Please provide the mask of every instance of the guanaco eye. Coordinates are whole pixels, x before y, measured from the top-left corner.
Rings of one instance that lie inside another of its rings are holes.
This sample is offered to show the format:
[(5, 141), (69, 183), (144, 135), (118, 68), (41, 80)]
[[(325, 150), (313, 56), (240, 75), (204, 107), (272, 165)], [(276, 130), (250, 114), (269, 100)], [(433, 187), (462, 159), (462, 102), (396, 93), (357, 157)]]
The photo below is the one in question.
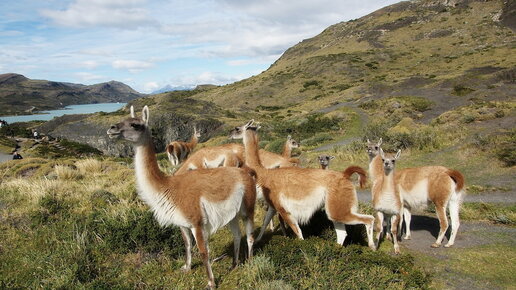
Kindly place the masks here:
[(374, 150), (378, 150), (379, 147), (377, 146), (373, 147), (376, 149)]

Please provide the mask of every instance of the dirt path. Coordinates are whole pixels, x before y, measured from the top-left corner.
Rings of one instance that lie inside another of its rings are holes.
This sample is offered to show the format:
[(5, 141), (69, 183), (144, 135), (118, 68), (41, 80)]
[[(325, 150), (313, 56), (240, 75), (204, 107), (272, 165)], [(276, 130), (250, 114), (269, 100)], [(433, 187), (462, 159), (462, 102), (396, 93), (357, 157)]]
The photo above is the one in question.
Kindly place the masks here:
[(3, 162), (7, 161), (12, 159), (12, 155), (0, 152), (0, 163)]
[[(514, 191), (502, 192), (497, 191), (493, 192), (488, 192), (480, 194), (467, 194), (464, 199), (464, 202), (474, 202), (497, 203), (516, 203), (516, 192)], [(370, 203), (371, 201), (371, 192), (367, 190), (357, 190), (359, 201)]]
[[(359, 118), (360, 125), (360, 129), (363, 130), (368, 122), (368, 117), (367, 113), (357, 107), (357, 104), (354, 102), (343, 102), (345, 103), (340, 103), (329, 107), (318, 110), (317, 112), (326, 113), (334, 111), (342, 107), (348, 107), (358, 114)], [(312, 150), (316, 152), (331, 150), (335, 146), (341, 146), (346, 145), (356, 140), (360, 140), (360, 137), (348, 137), (316, 148)]]
[[(411, 228), (412, 239), (408, 240), (402, 239), (401, 246), (402, 253), (408, 253), (415, 257), (416, 263), (432, 274), (432, 278), (435, 288), (454, 289), (504, 289), (494, 284), (496, 282), (478, 274), (479, 271), (489, 271), (486, 267), (485, 255), (478, 254), (479, 248), (483, 249), (487, 247), (488, 251), (492, 251), (502, 245), (510, 248), (509, 252), (496, 252), (495, 256), (504, 253), (509, 257), (513, 256), (516, 248), (516, 228), (487, 222), (475, 221), (462, 221), (453, 248), (434, 248), (430, 247), (437, 237), (440, 228), (438, 219), (434, 214), (416, 210), (412, 215)], [(478, 202), (512, 204), (516, 203), (516, 192), (489, 192), (481, 194), (474, 194), (466, 195), (464, 202)], [(358, 192), (359, 201), (370, 203), (371, 199), (370, 191), (363, 190)], [(383, 247), (388, 247), (388, 251), (393, 250), (390, 242), (382, 241)], [(506, 271), (515, 271), (516, 264), (506, 265)], [(449, 229), (443, 243), (447, 243), (450, 233)], [(478, 263), (479, 270), (475, 268), (475, 259), (481, 259)], [(464, 265), (459, 261), (467, 261)]]

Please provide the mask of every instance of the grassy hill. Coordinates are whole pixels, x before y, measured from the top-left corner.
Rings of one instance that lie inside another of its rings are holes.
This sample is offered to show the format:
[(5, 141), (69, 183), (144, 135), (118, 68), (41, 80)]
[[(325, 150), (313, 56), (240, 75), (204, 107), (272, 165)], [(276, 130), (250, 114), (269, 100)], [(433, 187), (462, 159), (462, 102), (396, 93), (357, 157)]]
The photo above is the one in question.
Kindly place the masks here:
[(86, 85), (40, 80), (32, 80), (18, 74), (9, 73), (7, 74), (0, 74), (0, 115), (10, 115), (31, 113), (35, 111), (54, 109), (62, 108), (69, 105), (78, 104), (98, 103), (113, 102), (126, 102), (144, 96), (123, 83), (114, 81), (86, 86)]
[[(254, 77), (200, 94), (198, 98), (212, 101), (224, 107), (230, 107), (236, 110), (253, 110), (259, 106), (285, 108), (307, 112), (328, 106), (335, 102), (400, 95), (417, 95), (441, 101), (457, 97), (455, 89), (469, 96), (453, 102), (455, 106), (467, 103), (468, 98), (485, 96), (490, 100), (506, 100), (514, 95), (515, 70), (514, 46), (515, 42), (514, 31), (503, 23), (515, 21), (514, 6), (512, 12), (501, 20), (504, 11), (512, 9), (508, 1), (462, 1), (456, 6), (447, 6), (438, 1), (424, 1), (402, 2), (382, 9), (356, 20), (335, 24), (314, 37), (303, 41), (287, 50), (268, 70)], [(277, 110), (284, 116), (286, 110)]]

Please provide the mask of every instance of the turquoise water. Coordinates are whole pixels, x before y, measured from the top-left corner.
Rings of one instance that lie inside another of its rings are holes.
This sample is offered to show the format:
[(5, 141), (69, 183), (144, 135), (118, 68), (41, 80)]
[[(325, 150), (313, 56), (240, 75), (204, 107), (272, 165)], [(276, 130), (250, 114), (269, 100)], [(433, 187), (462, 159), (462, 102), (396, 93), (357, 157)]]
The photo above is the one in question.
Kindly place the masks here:
[(125, 103), (98, 103), (100, 104), (95, 104), (73, 105), (65, 107), (65, 109), (45, 111), (40, 112), (41, 114), (28, 115), (10, 116), (0, 116), (0, 119), (8, 122), (9, 123), (20, 122), (24, 122), (36, 120), (40, 120), (47, 121), (59, 116), (67, 114), (85, 114), (99, 112), (103, 111), (107, 113), (115, 111), (121, 108), (127, 104)]

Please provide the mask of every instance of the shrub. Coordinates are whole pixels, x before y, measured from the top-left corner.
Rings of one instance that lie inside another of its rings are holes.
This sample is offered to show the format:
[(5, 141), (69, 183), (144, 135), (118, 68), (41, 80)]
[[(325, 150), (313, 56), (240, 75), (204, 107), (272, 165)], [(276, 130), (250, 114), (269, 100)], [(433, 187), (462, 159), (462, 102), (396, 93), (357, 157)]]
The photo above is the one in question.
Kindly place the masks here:
[(319, 87), (322, 85), (318, 82), (320, 81), (314, 80), (309, 80), (311, 81), (307, 81), (303, 83), (303, 88), (307, 89), (308, 88), (312, 86)]
[(57, 165), (54, 167), (54, 171), (56, 175), (59, 179), (68, 180), (75, 180), (81, 177), (81, 176), (77, 170), (69, 166), (63, 165)]
[(43, 196), (38, 203), (39, 208), (31, 214), (31, 219), (33, 226), (56, 222), (65, 219), (69, 217), (69, 211), (72, 207), (62, 198), (60, 198), (53, 194)]
[(476, 90), (469, 88), (462, 85), (455, 85), (453, 88), (452, 93), (453, 95), (460, 96), (464, 96)]
[(274, 153), (281, 154), (283, 150), (283, 147), (286, 141), (285, 139), (277, 139), (268, 143), (264, 148), (266, 150)]
[(317, 134), (314, 136), (310, 138), (302, 140), (302, 144), (305, 146), (315, 146), (320, 144), (324, 142), (333, 140), (333, 138), (331, 134), (327, 133), (323, 133), (321, 134)]
[(80, 174), (94, 174), (101, 173), (102, 171), (102, 162), (98, 160), (92, 158), (88, 158), (86, 159), (80, 160), (75, 163), (75, 165)]
[(511, 132), (504, 136), (502, 136), (500, 144), (497, 145), (495, 151), (495, 155), (498, 159), (504, 163), (504, 165), (509, 167), (516, 165), (516, 130), (512, 130)]
[[(327, 241), (313, 236), (303, 241), (278, 236), (274, 236), (263, 249), (273, 265), (282, 271), (268, 272), (271, 280), (284, 280), (296, 289), (359, 289), (392, 288), (421, 288), (428, 287), (429, 281), (429, 276), (415, 267), (412, 258), (406, 255), (391, 257), (387, 254), (380, 252), (374, 252), (362, 246), (352, 245), (344, 247), (337, 244), (333, 241)], [(367, 275), (368, 279), (364, 279)]]
[(130, 208), (123, 216), (111, 216), (100, 210), (96, 209), (86, 218), (86, 229), (101, 237), (104, 242), (104, 246), (107, 250), (119, 253), (135, 252), (139, 250), (143, 250), (147, 252), (167, 252), (167, 254), (177, 257), (184, 252), (183, 242), (179, 228), (175, 227), (160, 227), (150, 211), (143, 209)]
[(119, 202), (119, 198), (112, 193), (108, 191), (101, 189), (99, 189), (92, 192), (91, 196), (91, 200), (93, 208), (98, 207), (105, 207), (111, 204)]

